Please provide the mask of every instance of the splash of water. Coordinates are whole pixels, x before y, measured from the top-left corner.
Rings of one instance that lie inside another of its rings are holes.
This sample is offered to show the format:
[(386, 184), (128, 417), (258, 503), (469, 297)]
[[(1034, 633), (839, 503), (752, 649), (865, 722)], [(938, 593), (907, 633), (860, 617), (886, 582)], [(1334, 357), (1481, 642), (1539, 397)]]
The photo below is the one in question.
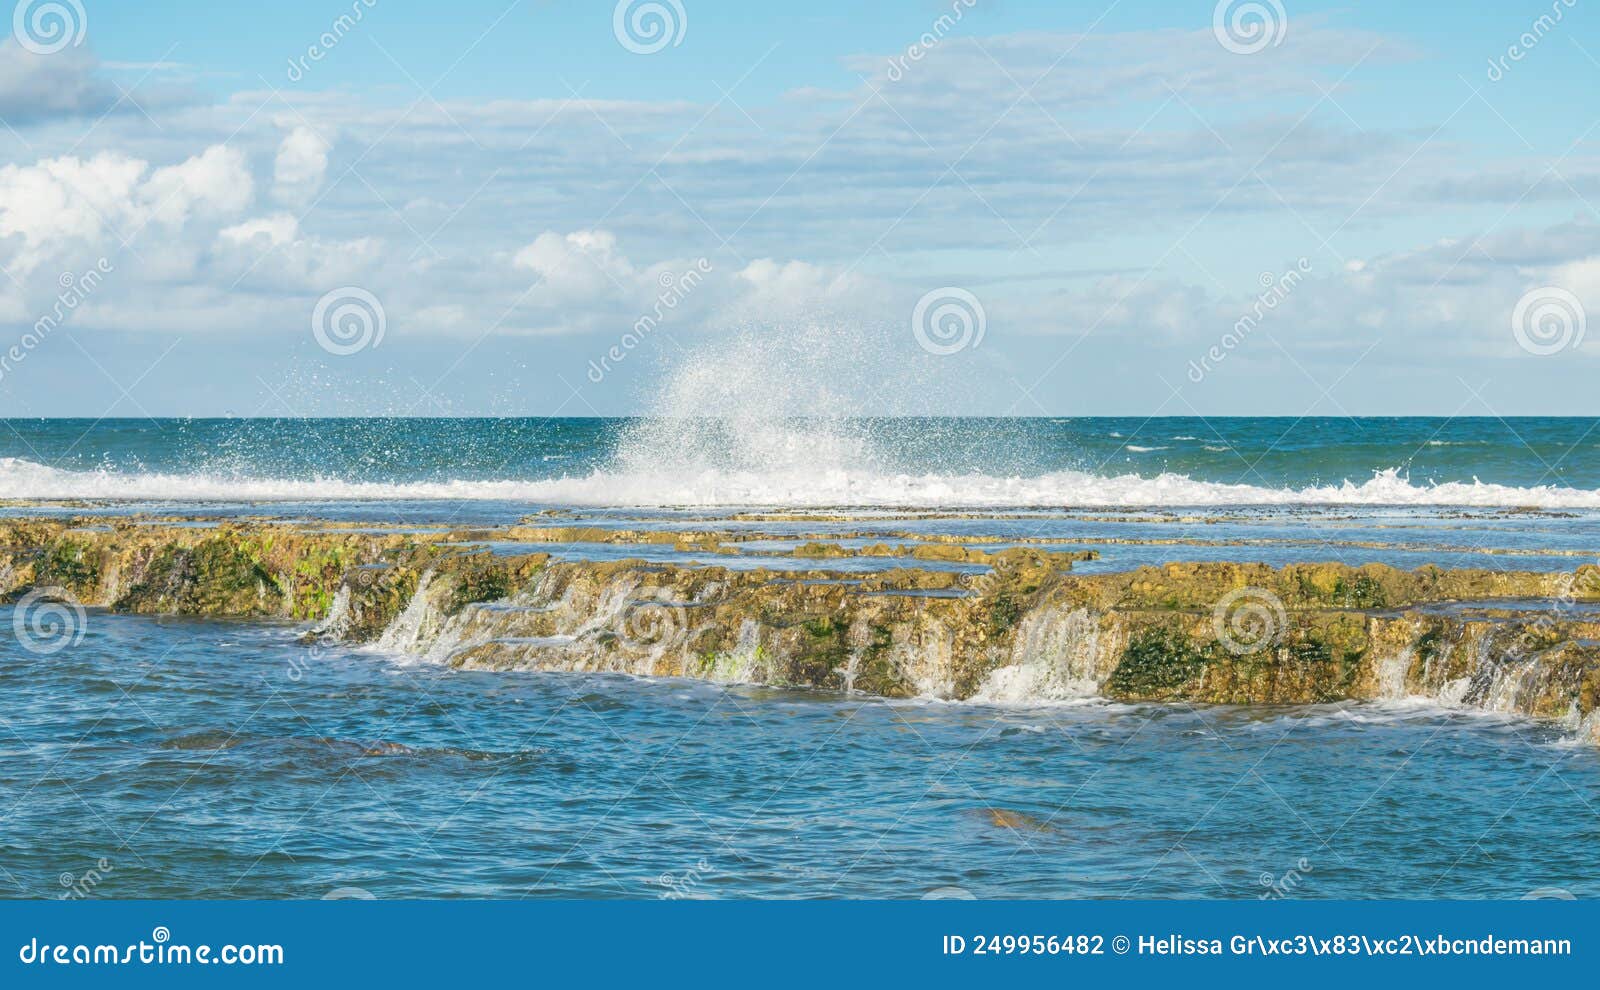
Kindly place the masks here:
[(667, 469), (675, 474), (804, 479), (880, 474), (903, 466), (905, 437), (884, 436), (864, 418), (869, 414), (902, 416), (935, 414), (930, 365), (897, 356), (891, 335), (881, 326), (814, 320), (787, 324), (746, 325), (729, 337), (690, 351), (645, 404), (651, 412), (624, 432), (615, 457), (615, 474), (644, 477)]

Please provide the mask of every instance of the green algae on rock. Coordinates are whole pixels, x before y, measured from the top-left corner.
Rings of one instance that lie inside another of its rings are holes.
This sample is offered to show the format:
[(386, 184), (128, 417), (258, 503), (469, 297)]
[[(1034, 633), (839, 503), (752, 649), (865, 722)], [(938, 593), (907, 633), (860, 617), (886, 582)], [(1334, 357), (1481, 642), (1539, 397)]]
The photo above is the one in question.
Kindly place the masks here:
[[(1441, 702), (1568, 721), (1593, 737), (1600, 693), (1600, 613), (1571, 607), (1600, 599), (1600, 568), (1553, 573), (1317, 564), (1185, 563), (1088, 576), (1071, 572), (1078, 554), (1027, 546), (989, 551), (933, 539), (908, 552), (914, 558), (988, 565), (982, 574), (907, 567), (850, 573), (825, 569), (835, 556), (878, 556), (876, 546), (836, 553), (829, 544), (802, 545), (794, 556), (817, 560), (817, 569), (792, 571), (613, 561), (554, 560), (544, 552), (493, 554), (475, 542), (563, 542), (579, 533), (551, 531), (532, 541), (528, 529), (394, 532), (253, 522), (198, 526), (129, 519), (0, 521), (0, 592), (14, 598), (34, 589), (53, 589), (80, 602), (124, 612), (297, 620), (314, 624), (308, 635), (417, 653), (460, 667), (624, 672), (860, 692), (885, 696), (1028, 703), (1094, 697), (1129, 701), (1288, 705), (1423, 695)], [(618, 542), (669, 542), (687, 552), (726, 549), (740, 541), (725, 534), (697, 531)], [(1230, 611), (1242, 602), (1255, 626), (1241, 638)], [(593, 542), (612, 540), (605, 531), (583, 532)]]

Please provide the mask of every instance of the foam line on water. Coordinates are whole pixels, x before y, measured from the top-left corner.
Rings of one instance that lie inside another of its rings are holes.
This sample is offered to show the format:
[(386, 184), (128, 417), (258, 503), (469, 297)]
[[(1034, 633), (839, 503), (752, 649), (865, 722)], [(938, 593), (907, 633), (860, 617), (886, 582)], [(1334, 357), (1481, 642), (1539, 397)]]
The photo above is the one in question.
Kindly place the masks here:
[(489, 500), (592, 507), (741, 506), (821, 508), (855, 506), (963, 509), (1084, 506), (1133, 507), (1256, 505), (1420, 505), (1480, 507), (1600, 508), (1600, 492), (1551, 486), (1517, 487), (1483, 483), (1414, 484), (1396, 469), (1381, 470), (1365, 481), (1298, 488), (1278, 488), (1204, 481), (1173, 473), (1147, 477), (1066, 471), (1030, 476), (891, 473), (831, 468), (808, 471), (725, 470), (691, 465), (682, 470), (598, 471), (586, 475), (544, 479), (378, 481), (317, 477), (299, 479), (232, 475), (60, 470), (18, 458), (0, 458), (0, 499), (228, 501)]

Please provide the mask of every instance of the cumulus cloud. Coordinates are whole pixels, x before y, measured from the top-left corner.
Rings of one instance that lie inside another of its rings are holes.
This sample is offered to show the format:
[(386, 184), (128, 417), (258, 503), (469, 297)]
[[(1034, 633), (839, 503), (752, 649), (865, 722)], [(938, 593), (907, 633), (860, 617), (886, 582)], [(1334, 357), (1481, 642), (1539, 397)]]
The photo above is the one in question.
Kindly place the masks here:
[(207, 219), (231, 216), (246, 208), (254, 200), (254, 181), (242, 152), (224, 145), (214, 145), (200, 154), (175, 165), (156, 169), (140, 190), (141, 205), (147, 207), (155, 220), (167, 226), (182, 226), (193, 215)]
[(119, 248), (122, 241), (153, 222), (169, 229), (180, 228), (195, 217), (209, 219), (234, 215), (253, 200), (253, 183), (242, 153), (218, 144), (180, 163), (151, 170), (150, 162), (109, 151), (85, 160), (74, 156), (42, 159), (32, 165), (0, 167), (0, 237), (7, 237), (7, 267), (24, 274), (67, 249), (82, 249), (107, 254)]
[(564, 299), (581, 300), (607, 293), (614, 287), (626, 292), (630, 287), (625, 283), (637, 281), (637, 273), (629, 260), (618, 253), (616, 235), (607, 231), (584, 230), (563, 235), (547, 230), (515, 254), (513, 264), (536, 274), (548, 288), (549, 293)]
[[(675, 332), (715, 333), (734, 323), (825, 311), (902, 328), (920, 295), (943, 284), (975, 290), (988, 312), (985, 358), (1024, 338), (1041, 346), (1088, 333), (1131, 347), (1194, 348), (1229, 330), (1254, 301), (1254, 268), (1311, 252), (1316, 266), (1268, 328), (1298, 355), (1354, 353), (1381, 337), (1387, 354), (1422, 347), (1501, 355), (1510, 344), (1506, 323), (1519, 294), (1538, 284), (1565, 285), (1599, 313), (1594, 225), (1535, 222), (1508, 208), (1504, 229), (1476, 232), (1475, 203), (1552, 203), (1592, 193), (1600, 165), (1575, 148), (1557, 176), (1529, 161), (1489, 162), (1505, 148), (1466, 150), (1452, 131), (1407, 133), (1384, 121), (1352, 123), (1334, 103), (1373, 66), (1413, 57), (1403, 46), (1362, 32), (1336, 30), (1301, 19), (1283, 46), (1246, 59), (1224, 51), (1206, 30), (950, 37), (891, 79), (888, 53), (843, 60), (864, 82), (767, 103), (740, 90), (739, 104), (550, 98), (390, 105), (358, 93), (237, 93), (215, 105), (152, 106), (160, 132), (140, 113), (114, 113), (90, 132), (73, 117), (109, 105), (86, 49), (36, 61), (0, 44), (0, 110), (37, 149), (0, 166), (0, 263), (18, 284), (0, 278), (0, 316), (24, 320), (53, 294), (56, 276), (102, 254), (119, 253), (117, 273), (77, 323), (104, 329), (285, 333), (331, 288), (358, 285), (381, 298), (399, 342), (408, 335), (619, 334), (656, 309), (665, 287), (692, 270), (701, 274), (662, 318)], [(336, 141), (363, 149), (350, 182), (329, 182)], [(1418, 230), (1454, 234), (1428, 245)]]
[(280, 144), (274, 163), (274, 178), (273, 191), (276, 198), (287, 203), (301, 205), (309, 204), (321, 188), (327, 172), (330, 143), (316, 131), (307, 126), (300, 125), (293, 128)]
[[(610, 230), (595, 229), (567, 232), (545, 231), (511, 255), (509, 269), (517, 275), (522, 287), (505, 322), (507, 332), (564, 333), (593, 331), (622, 332), (647, 314), (660, 313), (660, 318), (681, 322), (703, 317), (718, 300), (726, 298), (728, 277), (703, 258), (668, 258), (638, 263), (623, 252), (618, 236)], [(665, 294), (673, 296), (669, 307), (661, 303)]]

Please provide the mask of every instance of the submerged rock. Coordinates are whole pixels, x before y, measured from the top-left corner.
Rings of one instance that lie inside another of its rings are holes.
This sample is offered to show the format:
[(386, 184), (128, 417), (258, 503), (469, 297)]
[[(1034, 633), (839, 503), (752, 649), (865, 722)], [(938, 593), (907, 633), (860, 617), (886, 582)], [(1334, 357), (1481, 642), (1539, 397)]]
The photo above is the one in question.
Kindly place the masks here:
[(988, 808), (983, 810), (983, 814), (988, 823), (994, 827), (1008, 829), (1017, 832), (1040, 833), (1050, 833), (1056, 831), (1049, 822), (1023, 812), (1000, 808)]

